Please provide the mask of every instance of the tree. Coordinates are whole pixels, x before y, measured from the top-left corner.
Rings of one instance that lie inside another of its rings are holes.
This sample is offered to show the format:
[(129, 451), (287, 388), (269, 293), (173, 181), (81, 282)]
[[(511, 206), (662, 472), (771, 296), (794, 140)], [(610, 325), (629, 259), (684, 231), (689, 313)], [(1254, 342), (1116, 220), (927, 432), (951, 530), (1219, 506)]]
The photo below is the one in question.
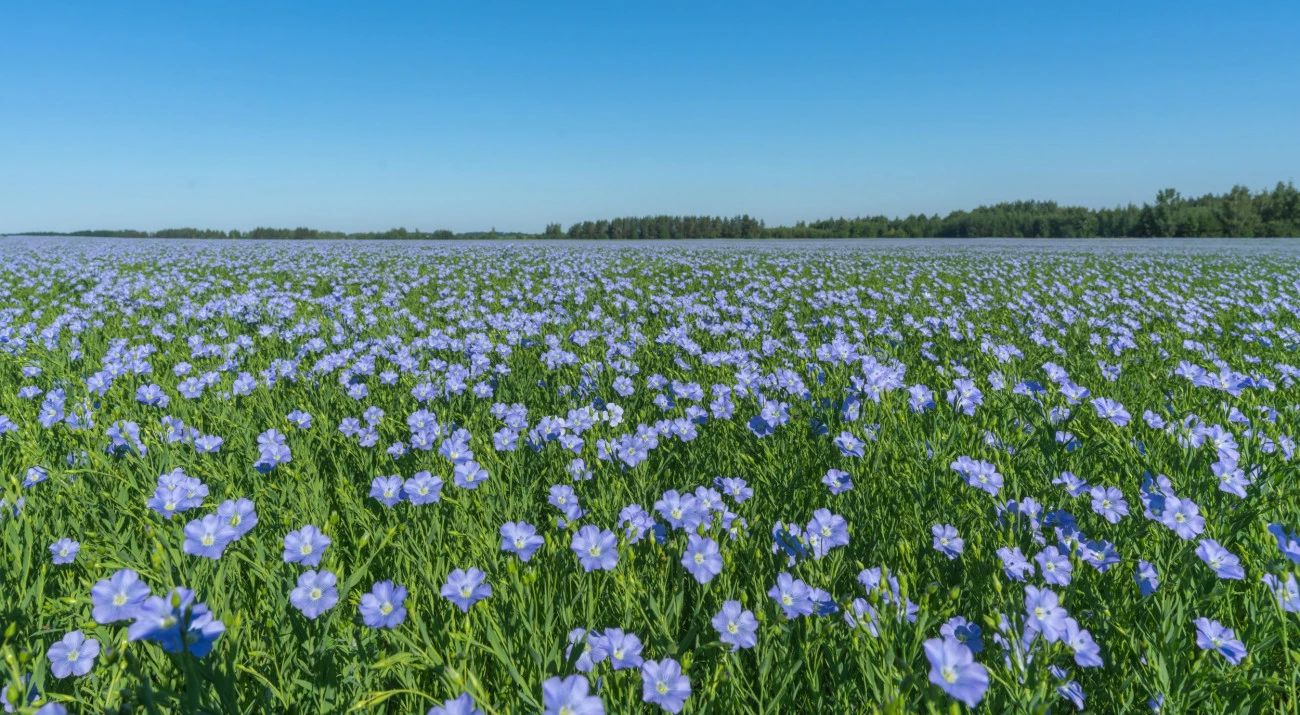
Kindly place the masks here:
[(1245, 186), (1235, 185), (1221, 202), (1219, 214), (1227, 234), (1234, 237), (1253, 237), (1258, 227), (1259, 221), (1259, 215), (1256, 210), (1249, 191)]

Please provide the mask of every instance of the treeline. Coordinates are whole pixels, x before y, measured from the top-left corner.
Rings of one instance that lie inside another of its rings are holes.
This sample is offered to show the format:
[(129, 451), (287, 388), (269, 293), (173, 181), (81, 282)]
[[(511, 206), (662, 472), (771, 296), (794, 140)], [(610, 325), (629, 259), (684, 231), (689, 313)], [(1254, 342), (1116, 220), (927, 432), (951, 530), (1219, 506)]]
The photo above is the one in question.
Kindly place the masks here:
[(595, 239), (750, 238), (855, 238), (991, 237), (1060, 238), (1085, 237), (1300, 237), (1300, 191), (1291, 183), (1278, 183), (1273, 190), (1254, 193), (1240, 185), (1225, 194), (1188, 198), (1169, 188), (1158, 192), (1155, 203), (1104, 209), (1064, 206), (1051, 201), (1017, 201), (952, 212), (945, 216), (912, 215), (902, 219), (883, 216), (828, 219), (767, 228), (763, 222), (743, 215), (731, 218), (681, 216), (660, 216), (582, 222), (571, 227), (562, 235), (553, 223), (542, 236)]
[[(694, 238), (765, 238), (767, 230), (762, 221), (745, 215), (728, 218), (702, 216), (660, 216), (640, 218), (631, 217), (597, 221), (587, 221), (572, 225), (563, 237), (578, 239), (668, 239)], [(559, 227), (553, 223), (543, 237), (560, 237), (558, 231), (552, 232), (552, 227)]]
[(141, 238), (315, 239), (367, 239), (414, 240), (522, 238), (624, 240), (644, 239), (663, 240), (694, 238), (857, 238), (990, 237), (1061, 238), (1084, 237), (1300, 237), (1300, 192), (1291, 182), (1279, 183), (1270, 191), (1252, 192), (1244, 186), (1235, 186), (1225, 194), (1186, 198), (1172, 188), (1158, 192), (1154, 203), (1103, 209), (1059, 205), (1051, 201), (1017, 201), (952, 212), (945, 216), (912, 215), (905, 218), (881, 216), (827, 219), (770, 228), (754, 217), (667, 216), (630, 217), (575, 223), (565, 231), (560, 223), (549, 223), (541, 234), (496, 232), (409, 231), (404, 228), (368, 233), (330, 232), (307, 228), (256, 228), (250, 231), (175, 228), (152, 232), (129, 230), (98, 230), (59, 234), (36, 232), (30, 234)]

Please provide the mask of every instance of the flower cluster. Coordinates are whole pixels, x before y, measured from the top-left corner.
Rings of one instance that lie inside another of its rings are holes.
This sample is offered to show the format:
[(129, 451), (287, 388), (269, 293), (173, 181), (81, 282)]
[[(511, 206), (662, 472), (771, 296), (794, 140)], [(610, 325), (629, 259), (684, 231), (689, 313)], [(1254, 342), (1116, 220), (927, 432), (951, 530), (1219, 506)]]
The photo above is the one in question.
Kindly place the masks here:
[(386, 705), (395, 711), (597, 713), (646, 705), (669, 712), (871, 708), (1122, 711), (1148, 699), (1159, 709), (1283, 710), (1300, 630), (1300, 483), (1295, 479), (1300, 363), (1300, 259), (1283, 251), (1250, 258), (1174, 253), (830, 250), (311, 244), (83, 243), (0, 245), (0, 461), (12, 467), (0, 487), (0, 536), (7, 550), (0, 613), (15, 614), (4, 648), (42, 647), (51, 679), (17, 656), (2, 696), (128, 709), (151, 698), (160, 709), (342, 711)]

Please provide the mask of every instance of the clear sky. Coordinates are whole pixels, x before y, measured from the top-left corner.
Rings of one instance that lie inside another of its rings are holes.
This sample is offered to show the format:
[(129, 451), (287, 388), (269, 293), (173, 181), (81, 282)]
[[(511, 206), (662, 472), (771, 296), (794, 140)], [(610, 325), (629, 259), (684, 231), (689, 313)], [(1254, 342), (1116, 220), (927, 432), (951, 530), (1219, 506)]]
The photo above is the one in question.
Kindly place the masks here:
[(1282, 1), (846, 2), (499, 2), (63, 2), (8, 0), (0, 4), (0, 232), (39, 229), (296, 226), (355, 231), (396, 227), (541, 231), (545, 223), (646, 214), (752, 214), (773, 224), (841, 215), (932, 213), (1025, 197), (1096, 206), (1153, 200), (1156, 189), (1172, 185), (1186, 194), (1222, 192), (1238, 182), (1257, 190), (1300, 175), (1300, 1)]

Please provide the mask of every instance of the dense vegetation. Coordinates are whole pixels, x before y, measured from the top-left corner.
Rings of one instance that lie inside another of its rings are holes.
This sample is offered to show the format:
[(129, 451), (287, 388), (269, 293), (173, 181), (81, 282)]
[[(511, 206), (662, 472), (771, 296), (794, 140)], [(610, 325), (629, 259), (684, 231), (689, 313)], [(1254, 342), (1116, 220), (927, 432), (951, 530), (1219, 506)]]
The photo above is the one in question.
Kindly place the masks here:
[(679, 216), (661, 216), (584, 222), (569, 227), (568, 238), (603, 239), (724, 238), (993, 237), (1059, 238), (1082, 237), (1223, 237), (1300, 236), (1300, 192), (1290, 183), (1280, 183), (1272, 190), (1254, 194), (1240, 185), (1225, 194), (1188, 198), (1169, 188), (1158, 193), (1155, 203), (1107, 209), (1062, 206), (1050, 201), (1019, 201), (952, 212), (945, 217), (920, 215), (892, 219), (884, 216), (828, 219), (790, 226), (770, 227), (746, 215), (730, 218)]
[(329, 232), (306, 228), (284, 229), (259, 227), (250, 231), (178, 228), (149, 232), (130, 230), (93, 230), (62, 234), (37, 231), (26, 234), (143, 238), (361, 239), (417, 240), (422, 239), (562, 238), (583, 239), (782, 238), (833, 238), (1010, 237), (1014, 238), (1133, 237), (1300, 237), (1300, 192), (1292, 183), (1278, 183), (1272, 191), (1252, 192), (1241, 185), (1222, 195), (1209, 194), (1196, 198), (1184, 197), (1172, 188), (1158, 192), (1155, 203), (1103, 209), (1059, 205), (1051, 201), (1015, 201), (949, 213), (946, 217), (919, 215), (891, 219), (885, 216), (826, 219), (768, 228), (762, 220), (746, 215), (727, 217), (661, 215), (580, 222), (564, 230), (560, 223), (549, 223), (541, 234), (484, 232), (454, 233), (448, 230), (421, 232), (398, 228), (383, 232), (361, 233)]
[(1295, 712), (1300, 690), (1300, 454), (1300, 259), (1287, 247), (1246, 246), (1228, 256), (1198, 251), (794, 249), (330, 243), (145, 242), (33, 238), (0, 246), (0, 696), (51, 713), (502, 713), (945, 713), (973, 706), (989, 713), (1100, 712)]

